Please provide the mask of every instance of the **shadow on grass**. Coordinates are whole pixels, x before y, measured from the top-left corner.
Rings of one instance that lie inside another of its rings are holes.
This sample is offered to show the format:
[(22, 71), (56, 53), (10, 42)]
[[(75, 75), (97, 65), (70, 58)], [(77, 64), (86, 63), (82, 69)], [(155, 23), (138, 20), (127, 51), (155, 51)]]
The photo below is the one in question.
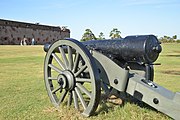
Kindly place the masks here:
[(168, 70), (164, 71), (160, 71), (165, 74), (180, 75), (180, 71), (171, 70)]
[(180, 57), (180, 55), (166, 55), (164, 56), (171, 57)]
[(128, 102), (132, 104), (138, 105), (139, 107), (147, 109), (154, 111), (158, 111), (156, 109), (145, 103), (141, 101), (140, 101), (132, 96), (127, 94), (125, 95), (128, 97), (124, 98), (127, 100), (125, 100), (125, 104)]
[(141, 101), (140, 101), (137, 99), (126, 93), (122, 93), (118, 92), (120, 93), (119, 96), (115, 95), (122, 100), (122, 104), (117, 105), (117, 104), (109, 102), (106, 100), (101, 100), (100, 104), (99, 104), (100, 106), (97, 111), (96, 110), (95, 116), (101, 113), (104, 114), (110, 112), (108, 111), (113, 111), (116, 106), (123, 107), (128, 103), (137, 105), (138, 106), (142, 108), (148, 109), (154, 111), (158, 112), (157, 111), (156, 109)]

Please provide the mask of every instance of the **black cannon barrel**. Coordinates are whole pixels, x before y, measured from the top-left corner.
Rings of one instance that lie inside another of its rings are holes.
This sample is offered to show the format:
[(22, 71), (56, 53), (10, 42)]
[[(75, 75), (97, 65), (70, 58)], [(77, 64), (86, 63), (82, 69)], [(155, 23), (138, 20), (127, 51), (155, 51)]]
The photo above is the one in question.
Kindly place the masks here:
[(88, 49), (92, 49), (98, 51), (99, 51), (106, 55), (112, 55), (121, 60), (122, 59), (128, 62), (132, 62), (149, 63), (147, 64), (155, 62), (159, 55), (162, 49), (158, 40), (154, 35), (141, 35), (139, 36), (128, 36), (124, 38), (120, 39), (112, 40), (94, 40), (83, 42), (83, 43)]
[[(147, 64), (155, 62), (159, 55), (162, 49), (158, 40), (154, 35), (142, 35), (138, 36), (128, 36), (124, 38), (113, 40), (92, 40), (84, 42), (82, 43), (90, 50), (95, 50), (100, 52), (105, 55), (109, 56), (109, 55), (113, 56), (117, 59), (122, 60), (124, 60), (128, 62), (132, 62), (147, 63)], [(47, 52), (49, 48), (52, 45), (48, 44), (45, 44), (44, 47), (44, 51)], [(55, 48), (55, 52), (59, 52), (59, 50)], [(67, 48), (64, 48), (65, 52), (67, 51)]]

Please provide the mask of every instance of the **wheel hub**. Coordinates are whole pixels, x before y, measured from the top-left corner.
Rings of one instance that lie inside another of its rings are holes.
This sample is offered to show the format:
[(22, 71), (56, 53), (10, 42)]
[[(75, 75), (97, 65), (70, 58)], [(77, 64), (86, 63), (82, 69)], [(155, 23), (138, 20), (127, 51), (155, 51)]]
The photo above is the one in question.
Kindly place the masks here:
[(74, 76), (70, 71), (63, 71), (63, 73), (59, 74), (58, 78), (58, 82), (62, 89), (71, 90), (73, 89), (75, 85), (75, 81)]

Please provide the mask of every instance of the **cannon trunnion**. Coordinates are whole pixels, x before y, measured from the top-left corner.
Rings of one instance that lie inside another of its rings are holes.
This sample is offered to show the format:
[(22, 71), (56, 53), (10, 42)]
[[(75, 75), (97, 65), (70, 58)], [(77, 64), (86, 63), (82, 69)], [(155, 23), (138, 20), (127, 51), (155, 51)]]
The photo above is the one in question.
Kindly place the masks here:
[(47, 52), (44, 63), (44, 75), (45, 85), (49, 96), (52, 103), (57, 107), (63, 103), (67, 103), (67, 106), (73, 105), (76, 109), (80, 111), (83, 115), (88, 116), (92, 115), (96, 110), (100, 100), (101, 92), (105, 93), (106, 95), (110, 95), (114, 91), (118, 91), (130, 94), (131, 95), (139, 100), (144, 102), (158, 110), (166, 114), (175, 119), (180, 119), (178, 113), (180, 113), (180, 93), (174, 93), (164, 88), (153, 82), (153, 78), (154, 72), (153, 67), (154, 63), (157, 59), (162, 49), (160, 43), (154, 35), (144, 35), (140, 36), (128, 36), (124, 38), (120, 39), (112, 40), (93, 40), (85, 42), (80, 42), (76, 40), (70, 38), (63, 40), (59, 40), (51, 44), (46, 44), (44, 47), (44, 51)]

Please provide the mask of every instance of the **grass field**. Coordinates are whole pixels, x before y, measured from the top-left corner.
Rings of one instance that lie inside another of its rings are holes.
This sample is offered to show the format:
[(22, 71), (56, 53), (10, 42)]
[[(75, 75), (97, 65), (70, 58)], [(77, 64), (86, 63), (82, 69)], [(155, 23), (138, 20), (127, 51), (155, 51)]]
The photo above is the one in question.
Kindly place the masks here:
[[(86, 118), (79, 114), (75, 109), (62, 106), (60, 110), (56, 110), (51, 104), (44, 86), (43, 75), (43, 62), (45, 54), (42, 46), (0, 46), (0, 120), (22, 120), (26, 119), (39, 120), (76, 120), (132, 120), (136, 119), (139, 120), (167, 120), (171, 118), (146, 106), (144, 107), (140, 107), (135, 104), (127, 102), (124, 106), (116, 106), (109, 104), (101, 103), (97, 111), (97, 115)], [(180, 44), (170, 43), (172, 44), (163, 44), (163, 51), (157, 61), (161, 63), (161, 66), (155, 66), (155, 82), (173, 91), (180, 91)]]

